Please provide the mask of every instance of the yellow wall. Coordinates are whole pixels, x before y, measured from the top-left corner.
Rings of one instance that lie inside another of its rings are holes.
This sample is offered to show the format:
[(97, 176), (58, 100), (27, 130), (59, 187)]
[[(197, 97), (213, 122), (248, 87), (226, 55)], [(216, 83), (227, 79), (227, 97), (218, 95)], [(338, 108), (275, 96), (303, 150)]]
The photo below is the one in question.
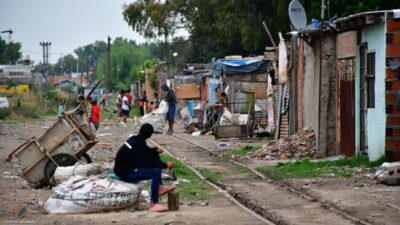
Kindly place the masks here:
[(16, 93), (20, 93), (29, 92), (30, 90), (29, 85), (27, 84), (19, 84), (15, 89), (13, 88), (8, 89), (8, 86), (4, 84), (0, 84), (0, 93), (7, 93), (11, 94)]

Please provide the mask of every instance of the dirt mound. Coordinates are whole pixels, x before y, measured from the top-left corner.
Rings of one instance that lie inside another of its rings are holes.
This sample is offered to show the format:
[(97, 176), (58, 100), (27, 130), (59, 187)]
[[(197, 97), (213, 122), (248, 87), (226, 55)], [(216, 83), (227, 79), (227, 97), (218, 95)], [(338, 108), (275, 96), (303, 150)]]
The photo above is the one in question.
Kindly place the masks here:
[(317, 158), (316, 149), (316, 142), (315, 135), (312, 129), (304, 129), (293, 135), (288, 138), (279, 140), (277, 143), (273, 143), (269, 145), (263, 145), (261, 149), (248, 155), (252, 158), (262, 159), (267, 160), (274, 160), (281, 159), (279, 160), (290, 159), (298, 159), (307, 157), (313, 159)]

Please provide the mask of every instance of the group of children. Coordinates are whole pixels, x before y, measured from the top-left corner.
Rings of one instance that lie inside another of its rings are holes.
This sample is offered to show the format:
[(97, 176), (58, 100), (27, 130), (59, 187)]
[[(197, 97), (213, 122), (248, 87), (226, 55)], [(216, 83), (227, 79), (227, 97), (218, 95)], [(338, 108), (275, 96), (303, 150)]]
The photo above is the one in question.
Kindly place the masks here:
[[(97, 104), (97, 100), (96, 97), (89, 97), (90, 109), (87, 111), (89, 127), (92, 123), (97, 133), (99, 128), (101, 117), (100, 119), (101, 112), (100, 108)], [(81, 124), (85, 121), (83, 117), (86, 112), (86, 110), (84, 104), (85, 99), (83, 95), (79, 95), (78, 100), (75, 105), (76, 109), (74, 113), (75, 113)], [(65, 113), (65, 102), (63, 98), (58, 98), (58, 104), (59, 102), (58, 111), (58, 118), (60, 119), (64, 117)]]

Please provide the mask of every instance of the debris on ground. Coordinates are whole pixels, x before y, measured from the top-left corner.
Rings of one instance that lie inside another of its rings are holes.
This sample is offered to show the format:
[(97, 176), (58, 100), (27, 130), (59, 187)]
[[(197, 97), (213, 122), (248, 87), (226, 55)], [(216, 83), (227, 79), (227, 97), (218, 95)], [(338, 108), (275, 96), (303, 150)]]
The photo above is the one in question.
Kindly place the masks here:
[(380, 166), (378, 167), (375, 173), (375, 177), (373, 178), (377, 179), (378, 182), (390, 185), (400, 185), (400, 162), (396, 162), (390, 163), (385, 162)]
[(279, 140), (279, 142), (269, 145), (263, 145), (261, 149), (248, 155), (252, 158), (256, 158), (266, 160), (278, 160), (293, 159), (308, 158), (315, 159), (317, 158), (316, 149), (316, 142), (315, 135), (312, 129), (306, 128), (288, 138)]

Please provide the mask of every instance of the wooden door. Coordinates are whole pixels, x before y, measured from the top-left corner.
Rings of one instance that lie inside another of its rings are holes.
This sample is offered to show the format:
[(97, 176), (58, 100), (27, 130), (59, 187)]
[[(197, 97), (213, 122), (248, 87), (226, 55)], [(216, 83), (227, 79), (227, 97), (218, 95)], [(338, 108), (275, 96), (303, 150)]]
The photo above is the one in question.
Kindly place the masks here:
[(338, 116), (339, 137), (338, 142), (339, 151), (341, 155), (349, 156), (353, 156), (355, 152), (355, 57), (350, 57), (348, 58), (338, 59), (336, 64), (338, 81)]

